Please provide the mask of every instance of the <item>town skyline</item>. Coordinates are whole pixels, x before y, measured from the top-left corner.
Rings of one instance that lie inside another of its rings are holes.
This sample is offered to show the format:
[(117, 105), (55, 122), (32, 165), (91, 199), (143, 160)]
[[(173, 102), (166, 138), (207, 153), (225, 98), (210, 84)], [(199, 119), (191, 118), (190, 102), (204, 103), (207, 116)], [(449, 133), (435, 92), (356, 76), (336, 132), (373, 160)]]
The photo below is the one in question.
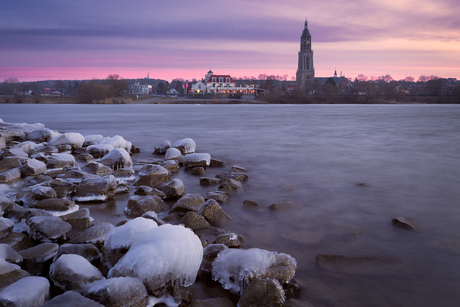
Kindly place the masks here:
[(187, 3), (154, 3), (140, 0), (128, 3), (116, 1), (65, 3), (53, 0), (37, 1), (6, 2), (0, 13), (0, 40), (4, 43), (0, 51), (0, 80), (15, 78), (20, 81), (104, 79), (109, 75), (115, 73), (126, 79), (138, 79), (149, 74), (151, 79), (162, 79), (170, 81), (175, 78), (200, 79), (208, 70), (238, 78), (263, 74), (294, 77), (297, 69), (297, 56), (304, 20), (308, 18), (315, 58), (315, 76), (330, 77), (335, 71), (353, 80), (361, 74), (370, 78), (389, 75), (398, 80), (411, 76), (416, 80), (423, 75), (460, 79), (460, 22), (457, 17), (460, 9), (454, 0), (394, 1), (383, 3), (372, 1), (345, 2), (330, 0), (319, 3), (311, 1), (286, 1), (281, 5), (275, 1), (234, 2), (230, 5), (200, 0), (193, 6)]

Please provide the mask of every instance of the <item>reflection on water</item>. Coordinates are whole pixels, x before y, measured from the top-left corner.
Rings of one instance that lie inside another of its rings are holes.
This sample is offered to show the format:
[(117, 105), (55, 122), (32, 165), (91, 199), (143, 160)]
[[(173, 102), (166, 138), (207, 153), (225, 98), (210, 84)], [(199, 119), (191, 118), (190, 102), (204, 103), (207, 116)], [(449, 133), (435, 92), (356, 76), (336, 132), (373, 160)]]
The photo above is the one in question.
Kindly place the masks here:
[[(207, 169), (207, 177), (229, 169), (233, 163), (248, 168), (249, 179), (243, 195), (234, 196), (222, 208), (235, 219), (227, 228), (243, 235), (248, 246), (289, 253), (298, 260), (296, 278), (303, 287), (302, 297), (316, 306), (455, 306), (459, 300), (460, 268), (460, 106), (434, 105), (355, 106), (350, 105), (59, 105), (2, 105), (0, 117), (7, 122), (40, 122), (53, 129), (85, 134), (121, 135), (143, 151), (133, 157), (137, 161), (147, 161), (158, 158), (151, 154), (155, 145), (167, 139), (173, 142), (189, 136), (196, 141), (198, 150), (228, 161), (226, 169)], [(317, 254), (341, 254), (351, 256), (375, 256), (396, 259), (398, 263), (342, 267), (319, 267), (315, 261)], [(115, 223), (125, 218), (123, 210), (127, 202), (127, 195), (119, 195), (113, 202), (88, 206), (95, 218)], [(267, 206), (278, 201), (291, 200), (301, 204), (303, 209), (293, 212), (272, 212), (266, 209), (254, 211), (242, 210), (242, 203), (246, 198)], [(216, 188), (200, 186), (198, 178), (181, 172), (178, 176), (183, 180), (189, 193), (203, 194)], [(415, 232), (396, 228), (391, 223), (391, 218), (404, 216), (415, 220), (418, 228)]]

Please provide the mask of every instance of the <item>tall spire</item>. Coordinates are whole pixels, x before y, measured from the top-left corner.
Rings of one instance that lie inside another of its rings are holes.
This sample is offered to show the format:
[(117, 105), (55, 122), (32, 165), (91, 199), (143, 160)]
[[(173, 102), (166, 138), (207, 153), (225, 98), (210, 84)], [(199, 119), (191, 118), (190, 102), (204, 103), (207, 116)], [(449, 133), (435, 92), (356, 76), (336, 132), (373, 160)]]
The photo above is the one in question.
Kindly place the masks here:
[(307, 16), (305, 19), (304, 29), (302, 35), (310, 35), (308, 27), (308, 25)]

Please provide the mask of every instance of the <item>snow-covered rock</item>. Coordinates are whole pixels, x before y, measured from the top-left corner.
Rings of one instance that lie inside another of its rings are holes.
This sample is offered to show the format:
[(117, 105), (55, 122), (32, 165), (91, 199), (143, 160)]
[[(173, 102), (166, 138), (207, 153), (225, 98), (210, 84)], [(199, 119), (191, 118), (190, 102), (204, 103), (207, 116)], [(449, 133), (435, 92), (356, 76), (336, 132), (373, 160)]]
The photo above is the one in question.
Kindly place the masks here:
[(32, 140), (40, 143), (45, 142), (47, 142), (52, 139), (60, 135), (57, 131), (49, 129), (50, 128), (40, 128), (34, 130), (29, 134), (27, 135), (26, 139), (28, 140)]
[(17, 307), (23, 306), (32, 307), (37, 307), (43, 305), (49, 297), (49, 293), (50, 285), (48, 279), (41, 277), (34, 276), (30, 276), (21, 279), (5, 288), (0, 292), (0, 306)]
[(185, 195), (186, 188), (184, 184), (180, 179), (176, 178), (171, 181), (165, 184), (161, 183), (155, 186), (159, 189), (165, 194), (165, 198), (168, 199), (176, 199), (181, 197)]
[(76, 165), (75, 157), (72, 155), (68, 153), (53, 153), (48, 159), (47, 163), (47, 167), (50, 168), (62, 168), (66, 166), (68, 166), (72, 167)]
[(82, 290), (86, 288), (88, 284), (104, 278), (101, 272), (86, 259), (80, 255), (70, 254), (63, 254), (50, 266), (50, 278), (57, 287), (65, 291), (70, 290)]
[(89, 243), (93, 244), (97, 246), (104, 244), (107, 234), (111, 230), (116, 226), (110, 223), (104, 223), (102, 222), (89, 228), (82, 233), (76, 237), (72, 239), (72, 243), (77, 244)]
[(13, 249), (10, 245), (2, 243), (0, 245), (0, 257), (8, 262), (16, 264), (21, 264), (23, 260), (23, 257)]
[(180, 164), (182, 164), (184, 158), (180, 150), (175, 148), (168, 148), (165, 154), (165, 160), (174, 160), (176, 161)]
[(31, 176), (35, 176), (41, 174), (45, 172), (47, 167), (46, 164), (38, 160), (34, 159), (29, 159), (22, 165), (21, 169), (21, 173), (22, 177)]
[(133, 163), (133, 162), (128, 152), (123, 148), (115, 148), (106, 155), (99, 162), (110, 167), (115, 170), (122, 168), (126, 168), (128, 169), (132, 167)]
[(286, 254), (268, 251), (256, 248), (252, 248), (247, 250), (235, 249), (226, 249), (220, 252), (213, 263), (212, 270), (212, 275), (213, 279), (221, 283), (225, 289), (229, 289), (241, 294), (250, 281), (255, 278), (275, 278), (281, 283), (285, 283), (291, 280), (295, 274), (296, 260), (291, 256)]
[(184, 166), (188, 168), (199, 167), (205, 167), (210, 165), (211, 157), (212, 156), (208, 153), (191, 153), (193, 154), (188, 154), (184, 156)]
[(132, 145), (132, 143), (126, 140), (122, 137), (118, 135), (117, 135), (113, 137), (104, 137), (100, 140), (98, 144), (100, 145), (104, 145), (106, 144), (111, 145), (115, 148), (122, 148), (124, 149), (128, 152), (130, 152)]
[(5, 183), (21, 178), (21, 171), (19, 167), (17, 167), (0, 173), (0, 183)]
[(149, 300), (147, 291), (143, 283), (138, 278), (124, 277), (119, 277), (115, 278), (105, 279), (93, 282), (85, 294), (86, 296), (107, 306), (146, 306)]
[(158, 165), (154, 165), (147, 174), (141, 176), (133, 185), (136, 186), (140, 186), (144, 185), (152, 187), (154, 185), (161, 182), (165, 182), (169, 181), (169, 180), (171, 173), (166, 169)]
[(99, 142), (103, 137), (103, 136), (99, 134), (95, 134), (93, 135), (88, 135), (84, 136), (85, 140), (83, 146), (87, 147), (88, 146), (93, 145), (97, 145)]
[(80, 148), (82, 147), (85, 140), (84, 136), (79, 133), (68, 132), (57, 136), (51, 139), (48, 143), (53, 146), (70, 145), (74, 148)]
[(74, 200), (79, 202), (98, 201), (105, 201), (109, 199), (115, 195), (117, 185), (117, 181), (113, 175), (108, 176), (99, 178), (89, 178), (83, 179), (77, 187), (75, 193), (73, 197)]
[(67, 291), (60, 295), (55, 297), (40, 307), (82, 307), (80, 306), (89, 307), (103, 307), (105, 306), (95, 301), (85, 297), (77, 292), (71, 291)]
[(30, 228), (29, 231), (29, 236), (35, 240), (38, 240), (44, 242), (55, 242), (61, 239), (65, 239), (67, 234), (72, 228), (70, 224), (64, 221), (60, 218), (56, 216), (48, 217), (50, 216), (35, 216), (30, 218), (28, 222)]
[(165, 141), (155, 146), (154, 153), (160, 154), (164, 154), (171, 146), (171, 142), (168, 140)]
[(87, 147), (86, 152), (91, 155), (96, 159), (101, 158), (106, 155), (114, 149), (114, 148), (112, 145), (108, 144), (103, 144), (101, 145), (97, 144), (95, 145), (91, 145)]
[(173, 147), (179, 149), (184, 155), (194, 153), (196, 149), (196, 144), (194, 140), (190, 138), (185, 138), (180, 140), (179, 140), (174, 143)]
[(29, 273), (21, 269), (20, 265), (13, 264), (6, 261), (2, 258), (0, 256), (0, 289), (10, 285), (22, 278), (29, 276)]
[(79, 255), (83, 257), (93, 264), (99, 261), (101, 257), (101, 255), (98, 248), (93, 244), (73, 244), (67, 243), (60, 246), (59, 247), (58, 253), (56, 255), (54, 260), (58, 259), (61, 255), (66, 254), (74, 254)]
[(0, 217), (0, 238), (5, 236), (6, 235), (13, 229), (14, 225), (15, 224), (13, 220), (4, 217)]
[(167, 224), (160, 227), (154, 228), (146, 232), (136, 240), (129, 250), (109, 272), (108, 277), (110, 278), (122, 276), (136, 277), (142, 280), (148, 291), (154, 291), (159, 290), (169, 283), (178, 286), (189, 286), (194, 283), (198, 271), (202, 260), (203, 252), (203, 248), (200, 240), (191, 230), (181, 226)]

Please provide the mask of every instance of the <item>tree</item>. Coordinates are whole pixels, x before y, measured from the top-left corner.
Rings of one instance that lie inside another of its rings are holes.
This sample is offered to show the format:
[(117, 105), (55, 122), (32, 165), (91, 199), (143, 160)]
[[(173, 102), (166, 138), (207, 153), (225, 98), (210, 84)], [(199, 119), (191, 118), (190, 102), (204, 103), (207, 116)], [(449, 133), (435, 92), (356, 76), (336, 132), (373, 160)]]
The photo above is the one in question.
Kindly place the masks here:
[(97, 80), (92, 80), (88, 82), (80, 83), (80, 84), (77, 90), (77, 94), (81, 97), (84, 102), (95, 102), (100, 100), (104, 100), (110, 97), (110, 87), (107, 85), (99, 83)]
[(333, 95), (337, 94), (337, 85), (335, 81), (332, 77), (330, 77), (326, 80), (325, 85), (325, 94), (328, 95)]
[(406, 82), (414, 82), (415, 79), (411, 76), (407, 76), (404, 80)]
[(129, 88), (129, 84), (117, 74), (112, 74), (107, 77), (107, 83), (110, 89), (109, 88), (109, 93), (111, 97), (118, 97), (123, 96), (123, 93)]
[(3, 83), (1, 83), (0, 90), (0, 94), (5, 95), (14, 95), (14, 94), (19, 92), (19, 82), (17, 78), (13, 78), (9, 77), (10, 78), (5, 79)]

